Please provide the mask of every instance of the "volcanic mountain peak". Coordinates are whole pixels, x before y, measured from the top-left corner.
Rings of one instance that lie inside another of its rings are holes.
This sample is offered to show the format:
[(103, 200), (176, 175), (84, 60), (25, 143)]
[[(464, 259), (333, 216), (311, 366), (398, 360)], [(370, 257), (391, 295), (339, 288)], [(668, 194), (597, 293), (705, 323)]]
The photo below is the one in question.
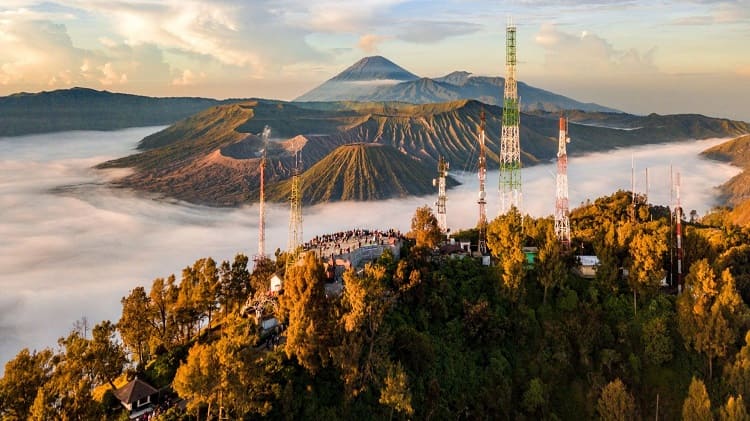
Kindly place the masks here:
[(413, 80), (419, 77), (381, 56), (370, 56), (361, 59), (331, 79), (331, 81), (365, 81), (384, 80), (407, 81)]

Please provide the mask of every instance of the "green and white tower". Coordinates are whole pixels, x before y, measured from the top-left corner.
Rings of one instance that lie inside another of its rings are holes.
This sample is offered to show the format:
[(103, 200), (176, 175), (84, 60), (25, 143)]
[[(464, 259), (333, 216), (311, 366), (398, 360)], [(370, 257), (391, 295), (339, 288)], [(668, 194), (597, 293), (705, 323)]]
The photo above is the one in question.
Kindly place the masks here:
[(506, 73), (505, 78), (501, 138), (500, 169), (499, 189), (500, 193), (500, 215), (505, 214), (514, 206), (520, 211), (522, 206), (520, 144), (519, 130), (520, 110), (517, 87), (516, 70), (516, 28), (510, 20), (506, 29)]

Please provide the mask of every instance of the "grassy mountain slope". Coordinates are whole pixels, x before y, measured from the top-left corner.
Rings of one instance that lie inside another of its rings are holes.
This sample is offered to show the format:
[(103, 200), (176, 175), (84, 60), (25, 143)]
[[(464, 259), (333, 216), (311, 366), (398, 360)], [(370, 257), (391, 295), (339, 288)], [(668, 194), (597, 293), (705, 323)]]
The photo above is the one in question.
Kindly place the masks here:
[[(304, 172), (300, 179), (303, 202), (309, 204), (324, 202), (353, 200), (357, 201), (380, 200), (388, 198), (432, 194), (436, 191), (431, 182), (436, 172), (422, 163), (390, 146), (371, 143), (356, 143), (339, 147)], [(283, 201), (288, 199), (291, 188), (291, 179), (270, 186), (267, 197), (273, 201)]]
[(221, 102), (213, 99), (199, 98), (156, 98), (125, 94), (114, 93), (83, 88), (74, 88), (48, 92), (32, 93), (20, 93), (0, 98), (0, 136), (10, 136), (71, 130), (111, 130), (132, 127), (170, 124)]
[[(292, 103), (258, 100), (213, 107), (146, 138), (140, 144), (141, 153), (102, 164), (101, 168), (134, 167), (134, 173), (121, 180), (119, 184), (203, 204), (231, 206), (255, 200), (259, 183), (258, 159), (262, 146), (256, 135), (267, 125), (271, 126), (273, 139), (268, 148), (269, 163), (267, 170), (269, 184), (288, 178), (294, 164), (293, 149), (300, 148), (304, 169), (308, 169), (340, 146), (353, 143), (370, 143), (389, 146), (410, 158), (407, 162), (433, 168), (441, 155), (447, 158), (453, 170), (475, 171), (477, 156), (477, 129), (482, 111), (487, 115), (488, 167), (497, 169), (502, 108), (471, 100), (419, 105), (403, 103)], [(595, 125), (570, 123), (570, 133), (573, 141), (569, 146), (569, 154), (580, 154), (626, 146), (748, 133), (750, 129), (746, 123), (690, 115), (680, 116), (629, 116), (626, 122), (620, 114), (594, 114)], [(558, 126), (556, 113), (522, 114), (521, 121), (521, 143), (523, 164), (527, 166), (554, 159), (557, 149)], [(377, 191), (343, 195), (349, 197), (379, 197)], [(624, 124), (640, 129), (623, 130), (604, 127)], [(351, 178), (346, 180), (366, 185), (365, 178)], [(390, 185), (391, 194), (401, 195), (398, 186)], [(324, 200), (327, 194), (314, 195), (310, 200)], [(586, 121), (585, 113), (575, 116)]]

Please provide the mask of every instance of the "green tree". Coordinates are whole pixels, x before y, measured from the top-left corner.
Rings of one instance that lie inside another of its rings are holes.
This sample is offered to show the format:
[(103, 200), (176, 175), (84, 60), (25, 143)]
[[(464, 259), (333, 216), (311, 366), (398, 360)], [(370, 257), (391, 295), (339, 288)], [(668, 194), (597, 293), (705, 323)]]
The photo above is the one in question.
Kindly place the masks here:
[(683, 404), (682, 413), (682, 419), (685, 421), (709, 421), (714, 419), (711, 410), (711, 403), (703, 381), (693, 377), (693, 378), (689, 387), (688, 395)]
[(120, 375), (127, 361), (123, 348), (117, 340), (116, 327), (108, 319), (94, 326), (92, 338), (89, 345), (89, 356), (93, 369), (93, 381), (97, 384), (109, 383), (112, 389), (117, 389), (113, 382), (116, 377)]
[(543, 411), (547, 404), (546, 388), (543, 382), (538, 378), (533, 378), (529, 383), (527, 390), (523, 393), (522, 404), (523, 408), (531, 415), (538, 414)]
[(498, 260), (498, 264), (501, 270), (501, 281), (504, 289), (512, 301), (518, 301), (522, 295), (523, 289), (522, 282), (525, 274), (526, 258), (523, 252), (523, 231), (521, 213), (514, 207), (507, 213), (498, 217), (489, 223), (487, 233), (487, 242), (493, 256)]
[(122, 310), (121, 317), (117, 324), (123, 342), (137, 361), (143, 363), (147, 362), (148, 356), (148, 342), (151, 335), (150, 304), (149, 298), (144, 288), (139, 286), (133, 289), (127, 297), (123, 297), (121, 301), (122, 305)]
[(609, 421), (617, 421), (630, 420), (635, 418), (635, 403), (634, 399), (630, 394), (621, 380), (617, 378), (606, 385), (603, 389), (600, 397), (597, 403), (597, 410), (602, 420)]
[(424, 206), (416, 209), (415, 213), (411, 221), (411, 231), (406, 235), (410, 238), (415, 239), (417, 247), (425, 247), (432, 249), (439, 245), (443, 237), (436, 218), (428, 206)]
[(671, 337), (668, 330), (668, 325), (664, 317), (659, 316), (649, 320), (643, 325), (642, 334), (642, 342), (644, 345), (644, 356), (649, 363), (656, 365), (660, 365), (671, 361), (673, 356), (673, 345)]
[(738, 352), (732, 364), (725, 367), (725, 377), (728, 383), (732, 388), (735, 394), (739, 396), (748, 396), (750, 393), (750, 331), (747, 331), (745, 338), (745, 344)]
[(720, 410), (720, 421), (746, 421), (750, 420), (742, 396), (735, 397), (730, 395), (725, 405)]
[(538, 273), (537, 277), (543, 288), (543, 303), (547, 303), (548, 290), (562, 283), (566, 277), (567, 273), (567, 268), (562, 253), (562, 247), (553, 230), (547, 228), (544, 242), (539, 250), (537, 266)]

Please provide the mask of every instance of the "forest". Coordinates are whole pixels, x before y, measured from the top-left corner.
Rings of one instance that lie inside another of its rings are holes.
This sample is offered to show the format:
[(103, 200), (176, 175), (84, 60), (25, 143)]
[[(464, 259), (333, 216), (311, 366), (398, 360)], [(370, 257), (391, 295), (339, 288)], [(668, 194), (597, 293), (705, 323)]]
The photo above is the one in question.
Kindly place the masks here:
[[(748, 420), (747, 398), (750, 384), (750, 227), (731, 224), (727, 210), (717, 209), (699, 219), (693, 212), (682, 223), (684, 287), (680, 294), (674, 286), (677, 282), (673, 209), (647, 204), (644, 197), (622, 191), (585, 203), (571, 212), (572, 247), (565, 249), (555, 236), (552, 218), (534, 218), (514, 210), (489, 222), (485, 230), (493, 264), (484, 267), (479, 259), (442, 254), (437, 251), (444, 239), (430, 208), (417, 208), (398, 260), (389, 252), (360, 270), (345, 271), (343, 294), (327, 294), (324, 265), (311, 255), (288, 267), (283, 251), (254, 265), (243, 255), (219, 263), (210, 258), (199, 259), (176, 276), (154, 279), (149, 286), (136, 286), (123, 297), (120, 320), (100, 322), (90, 329), (84, 320), (60, 338), (56, 348), (20, 351), (5, 367), (0, 383), (0, 418), (4, 420), (50, 420), (129, 419), (112, 391), (137, 376), (160, 390), (161, 399), (178, 402), (150, 419), (166, 420), (259, 419), (460, 419), (586, 419), (625, 420), (629, 419)], [(283, 293), (267, 303), (285, 330), (271, 341), (254, 316), (244, 310), (249, 297), (268, 296), (268, 279), (276, 272), (284, 278)], [(594, 278), (579, 277), (577, 255), (596, 255), (600, 261)], [(538, 247), (537, 259), (531, 264), (521, 248)], [(476, 240), (476, 229), (454, 234)]]

